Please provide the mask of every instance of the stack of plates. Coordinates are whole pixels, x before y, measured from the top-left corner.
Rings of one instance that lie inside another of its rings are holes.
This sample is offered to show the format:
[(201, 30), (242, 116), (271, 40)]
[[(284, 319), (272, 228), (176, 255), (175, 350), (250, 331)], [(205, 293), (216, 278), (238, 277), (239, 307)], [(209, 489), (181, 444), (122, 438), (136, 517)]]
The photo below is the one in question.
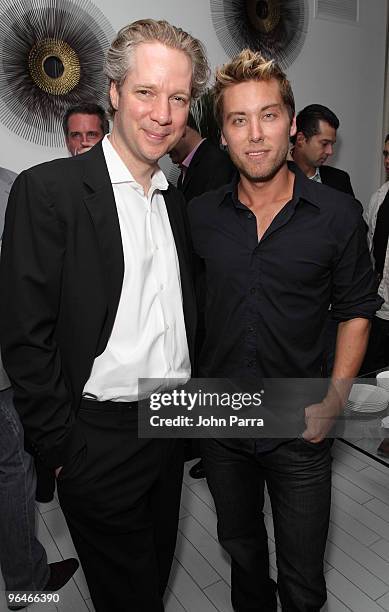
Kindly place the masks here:
[(372, 385), (364, 384), (354, 384), (351, 390), (348, 401), (346, 405), (347, 410), (357, 413), (370, 414), (378, 413), (386, 410), (389, 402), (389, 392), (383, 388)]

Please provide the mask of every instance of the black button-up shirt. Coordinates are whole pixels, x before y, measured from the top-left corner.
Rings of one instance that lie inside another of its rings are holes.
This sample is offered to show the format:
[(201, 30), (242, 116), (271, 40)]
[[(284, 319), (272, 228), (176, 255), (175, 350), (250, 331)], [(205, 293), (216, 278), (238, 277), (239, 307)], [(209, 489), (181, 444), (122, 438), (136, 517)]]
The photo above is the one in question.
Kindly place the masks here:
[(352, 197), (307, 179), (294, 163), (288, 165), (295, 174), (293, 197), (276, 216), (258, 243), (256, 216), (237, 198), (237, 181), (193, 200), (188, 207), (195, 252), (205, 266), (205, 338), (200, 357), (200, 377), (320, 377), (323, 352), (323, 330), (330, 303), (334, 319), (343, 321), (358, 317), (371, 318), (383, 300), (377, 296), (362, 216)]

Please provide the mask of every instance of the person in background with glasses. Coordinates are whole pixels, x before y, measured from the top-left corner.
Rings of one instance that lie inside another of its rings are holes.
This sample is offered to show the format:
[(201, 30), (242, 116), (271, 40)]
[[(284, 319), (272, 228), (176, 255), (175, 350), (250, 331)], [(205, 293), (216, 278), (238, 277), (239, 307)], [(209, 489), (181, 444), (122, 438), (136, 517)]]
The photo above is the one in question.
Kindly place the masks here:
[(105, 111), (100, 105), (93, 103), (82, 103), (78, 105), (70, 107), (66, 112), (63, 119), (63, 128), (65, 136), (66, 145), (71, 156), (74, 156), (89, 151), (94, 145), (102, 140), (105, 134), (109, 134), (109, 122)]
[(368, 242), (379, 285), (378, 292), (385, 301), (381, 308), (376, 314), (373, 320), (368, 348), (361, 370), (361, 375), (389, 366), (389, 251), (388, 247), (389, 229), (389, 133), (385, 138), (383, 153), (384, 166), (386, 173), (386, 182), (372, 195), (369, 204), (364, 213), (364, 217), (368, 227)]

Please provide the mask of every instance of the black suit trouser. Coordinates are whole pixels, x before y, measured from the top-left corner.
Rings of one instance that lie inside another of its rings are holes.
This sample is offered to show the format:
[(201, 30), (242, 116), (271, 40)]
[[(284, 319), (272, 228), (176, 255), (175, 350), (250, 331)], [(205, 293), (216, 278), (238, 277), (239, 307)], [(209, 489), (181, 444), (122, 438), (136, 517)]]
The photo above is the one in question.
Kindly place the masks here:
[(182, 442), (175, 440), (137, 439), (137, 404), (83, 401), (78, 416), (77, 427), (81, 428), (86, 444), (77, 456), (61, 472), (58, 479), (59, 499), (84, 571), (96, 612), (161, 612), (163, 608), (162, 599), (168, 580), (175, 547), (183, 466)]

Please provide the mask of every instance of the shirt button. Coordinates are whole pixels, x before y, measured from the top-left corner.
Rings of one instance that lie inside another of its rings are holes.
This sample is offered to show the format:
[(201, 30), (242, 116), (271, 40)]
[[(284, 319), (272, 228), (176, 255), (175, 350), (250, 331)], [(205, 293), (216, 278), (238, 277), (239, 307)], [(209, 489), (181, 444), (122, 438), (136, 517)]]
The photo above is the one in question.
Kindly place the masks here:
[(164, 289), (164, 285), (162, 284), (160, 284), (160, 291), (163, 291)]
[(256, 290), (255, 286), (254, 288), (253, 286), (250, 290), (251, 295), (252, 294), (255, 294)]
[(247, 364), (248, 367), (251, 368), (254, 366), (254, 361), (249, 361)]
[(249, 325), (251, 326), (248, 327), (248, 331), (250, 332), (254, 332), (254, 326)]

